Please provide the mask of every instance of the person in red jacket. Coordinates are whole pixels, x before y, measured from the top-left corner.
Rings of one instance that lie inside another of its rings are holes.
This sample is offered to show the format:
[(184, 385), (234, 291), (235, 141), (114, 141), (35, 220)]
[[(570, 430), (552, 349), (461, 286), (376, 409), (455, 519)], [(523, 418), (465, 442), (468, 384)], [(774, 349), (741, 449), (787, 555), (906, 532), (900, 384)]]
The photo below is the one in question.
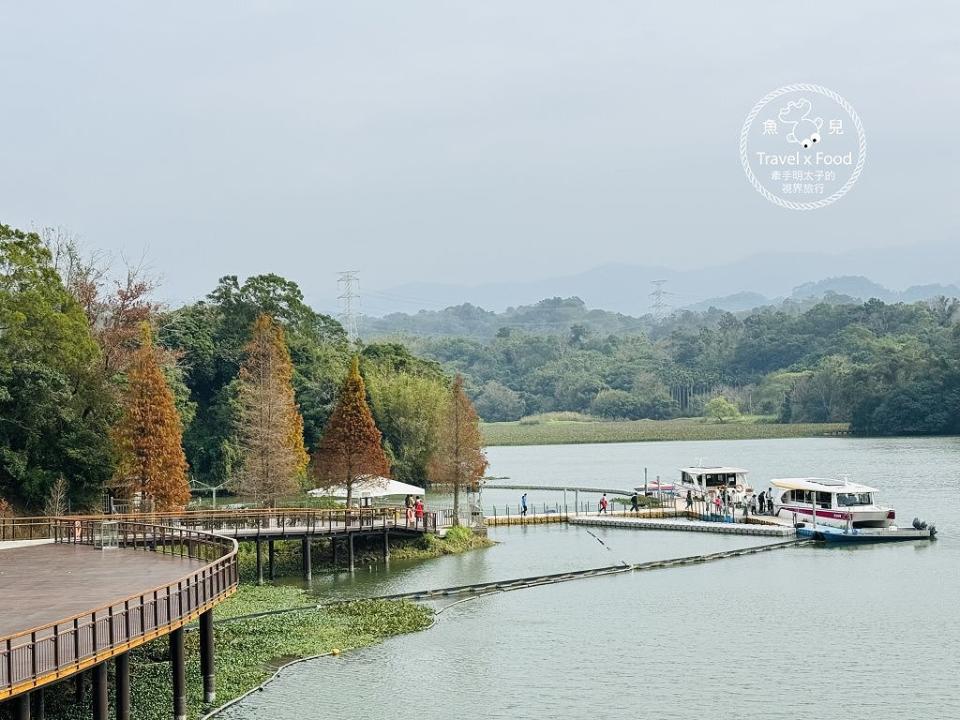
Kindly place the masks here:
[(418, 496), (414, 505), (414, 509), (416, 521), (416, 525), (418, 526), (422, 523), (424, 516), (424, 505), (420, 497)]
[(608, 505), (608, 500), (606, 494), (603, 494), (599, 504), (600, 509), (598, 514), (603, 514), (607, 513)]

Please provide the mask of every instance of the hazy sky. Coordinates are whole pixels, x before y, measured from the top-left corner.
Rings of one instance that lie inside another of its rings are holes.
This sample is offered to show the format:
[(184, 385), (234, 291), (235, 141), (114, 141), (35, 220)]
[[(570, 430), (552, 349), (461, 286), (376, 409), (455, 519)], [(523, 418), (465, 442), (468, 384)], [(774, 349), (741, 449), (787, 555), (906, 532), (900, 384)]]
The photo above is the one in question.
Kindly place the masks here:
[[(89, 244), (137, 258), (144, 251), (164, 280), (164, 296), (176, 302), (209, 292), (219, 275), (273, 271), (296, 279), (315, 300), (333, 295), (336, 270), (359, 269), (364, 287), (382, 289), (414, 280), (474, 284), (564, 274), (611, 262), (696, 266), (780, 248), (837, 251), (859, 247), (957, 240), (960, 13), (956, 2), (612, 2), (547, 0), (399, 2), (25, 2), (0, 1), (0, 221), (21, 226), (64, 225)], [(738, 134), (746, 112), (769, 90), (794, 82), (820, 83), (840, 92), (856, 107), (866, 127), (869, 160), (857, 186), (835, 206), (809, 213), (790, 212), (768, 203), (747, 184), (738, 162)]]

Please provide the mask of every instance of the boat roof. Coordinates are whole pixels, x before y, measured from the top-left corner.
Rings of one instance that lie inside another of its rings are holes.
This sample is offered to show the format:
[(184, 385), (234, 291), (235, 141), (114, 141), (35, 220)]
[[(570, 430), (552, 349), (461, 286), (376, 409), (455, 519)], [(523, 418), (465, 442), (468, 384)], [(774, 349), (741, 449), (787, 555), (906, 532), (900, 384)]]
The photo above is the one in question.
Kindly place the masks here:
[(741, 468), (726, 466), (695, 466), (691, 467), (681, 468), (681, 471), (692, 475), (707, 474), (745, 474), (749, 471)]
[(772, 485), (780, 488), (806, 490), (833, 493), (877, 492), (876, 488), (843, 480), (828, 478), (805, 477), (807, 478), (781, 478), (769, 480)]

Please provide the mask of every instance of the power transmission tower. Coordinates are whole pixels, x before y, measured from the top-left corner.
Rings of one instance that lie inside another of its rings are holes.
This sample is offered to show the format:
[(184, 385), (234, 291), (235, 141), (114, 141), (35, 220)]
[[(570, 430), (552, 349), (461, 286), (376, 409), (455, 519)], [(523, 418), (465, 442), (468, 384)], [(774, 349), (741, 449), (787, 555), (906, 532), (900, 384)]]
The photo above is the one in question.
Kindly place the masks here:
[(340, 319), (351, 342), (359, 338), (358, 323), (360, 311), (360, 301), (358, 271), (343, 271), (338, 274), (338, 288), (341, 288), (341, 293), (338, 297), (341, 302), (341, 309)]
[(652, 308), (655, 321), (660, 322), (666, 317), (669, 307), (665, 299), (669, 293), (662, 288), (667, 280), (655, 280), (650, 283), (654, 286), (654, 290), (649, 294), (653, 299)]

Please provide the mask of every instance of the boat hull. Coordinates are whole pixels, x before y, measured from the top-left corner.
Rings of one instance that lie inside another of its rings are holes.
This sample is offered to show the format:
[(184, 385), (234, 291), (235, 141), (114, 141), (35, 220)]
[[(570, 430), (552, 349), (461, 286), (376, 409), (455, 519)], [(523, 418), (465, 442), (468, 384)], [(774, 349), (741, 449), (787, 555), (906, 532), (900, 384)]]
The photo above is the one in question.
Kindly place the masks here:
[(929, 528), (917, 529), (892, 526), (884, 528), (853, 529), (849, 532), (835, 528), (818, 526), (815, 530), (810, 524), (796, 528), (797, 537), (803, 539), (810, 539), (831, 544), (854, 544), (909, 541), (914, 540), (932, 540), (935, 536), (935, 530)]
[[(819, 507), (816, 511), (816, 522), (818, 526), (825, 526), (842, 529), (847, 529), (851, 524), (853, 528), (885, 528), (893, 526), (894, 512), (888, 508), (878, 507), (872, 507), (868, 509), (855, 510), (823, 509)], [(813, 509), (808, 506), (783, 505), (778, 508), (777, 517), (789, 518), (794, 514), (799, 522), (807, 522), (812, 521)]]

